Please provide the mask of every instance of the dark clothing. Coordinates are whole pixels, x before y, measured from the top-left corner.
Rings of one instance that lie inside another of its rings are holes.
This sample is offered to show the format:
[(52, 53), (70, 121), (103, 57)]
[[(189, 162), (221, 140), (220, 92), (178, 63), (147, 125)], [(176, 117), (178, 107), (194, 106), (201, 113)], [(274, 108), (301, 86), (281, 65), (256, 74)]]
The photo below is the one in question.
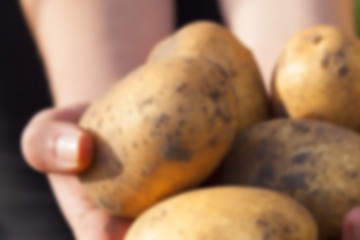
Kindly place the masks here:
[[(23, 19), (16, 0), (1, 0), (0, 5), (0, 165), (0, 240), (63, 240), (74, 239), (60, 213), (45, 177), (31, 170), (25, 163), (20, 153), (19, 140), (21, 132), (26, 123), (34, 113), (43, 108), (50, 106), (51, 102), (41, 62)], [(179, 0), (177, 4), (179, 19), (176, 26), (181, 26), (196, 19), (212, 19), (220, 22), (219, 14), (216, 10), (216, 1), (202, 0)]]
[(18, 1), (14, 0), (0, 1), (0, 162), (1, 166), (0, 171), (0, 240), (64, 240), (73, 239), (69, 230), (60, 213), (45, 177), (35, 172), (28, 167), (21, 156), (19, 142), (21, 132), (26, 123), (35, 112), (51, 104), (45, 79), (40, 60), (18, 7)]

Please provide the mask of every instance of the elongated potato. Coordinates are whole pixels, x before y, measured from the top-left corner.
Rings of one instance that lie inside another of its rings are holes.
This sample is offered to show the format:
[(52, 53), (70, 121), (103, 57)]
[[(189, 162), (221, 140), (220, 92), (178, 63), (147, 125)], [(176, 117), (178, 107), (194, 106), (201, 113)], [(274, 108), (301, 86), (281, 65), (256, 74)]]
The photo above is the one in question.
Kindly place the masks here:
[(274, 76), (273, 83), (274, 108), (277, 116), (288, 116), (292, 118), (308, 118), (322, 120), (330, 122), (355, 130), (360, 131), (360, 112), (357, 107), (360, 106), (360, 41), (354, 36), (349, 35), (334, 27), (325, 25), (308, 28), (300, 32), (292, 38), (285, 46), (277, 65)]
[(174, 58), (147, 64), (128, 76), (114, 87), (104, 97), (89, 108), (81, 119), (80, 125), (93, 134), (96, 140), (96, 152), (94, 162), (88, 170), (80, 175), (81, 180), (91, 198), (100, 206), (113, 214), (125, 217), (133, 218), (150, 206), (165, 197), (196, 185), (208, 176), (218, 164), (229, 147), (236, 132), (238, 115), (236, 97), (228, 78), (218, 67), (208, 61), (200, 59)]
[(203, 21), (189, 24), (158, 44), (151, 53), (148, 61), (155, 61), (173, 56), (182, 56), (206, 59), (220, 66), (230, 78), (233, 84), (238, 99), (239, 123), (239, 132), (243, 132), (246, 129), (268, 118), (268, 102), (263, 83), (256, 61), (250, 51), (230, 32), (225, 28), (220, 25), (211, 22)]
[(162, 202), (147, 211), (135, 221), (124, 240), (198, 240), (202, 239), (211, 240), (305, 240), (317, 240), (317, 231), (315, 223), (308, 211), (302, 206), (289, 197), (267, 190), (251, 188), (229, 187), (219, 187), (194, 191), (178, 195)]
[(237, 139), (230, 153), (226, 158), (222, 167), (222, 183), (227, 184), (252, 185), (278, 190), (295, 198), (312, 212), (319, 226), (320, 240), (337, 240), (341, 239), (342, 222), (345, 215), (350, 209), (360, 204), (360, 136), (344, 128), (320, 121), (300, 119), (286, 119), (271, 121), (262, 123), (252, 128)]

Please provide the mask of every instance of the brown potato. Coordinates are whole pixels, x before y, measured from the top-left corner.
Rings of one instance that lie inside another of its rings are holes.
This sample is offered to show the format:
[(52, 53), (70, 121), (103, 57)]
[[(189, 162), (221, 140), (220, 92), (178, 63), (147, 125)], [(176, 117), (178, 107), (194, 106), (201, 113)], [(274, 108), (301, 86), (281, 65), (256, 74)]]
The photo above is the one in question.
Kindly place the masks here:
[(200, 58), (206, 59), (220, 66), (230, 78), (233, 83), (238, 99), (239, 123), (239, 132), (243, 132), (246, 129), (268, 118), (269, 109), (268, 102), (261, 75), (256, 62), (252, 54), (246, 47), (242, 45), (232, 33), (220, 25), (210, 22), (202, 21), (190, 24), (184, 27), (171, 36), (159, 43), (152, 52), (149, 57), (149, 61), (154, 61), (172, 56), (182, 56)]
[(265, 122), (254, 127), (236, 139), (232, 149), (222, 165), (222, 183), (258, 186), (277, 190), (290, 195), (306, 206), (314, 216), (319, 226), (321, 240), (341, 240), (341, 230), (343, 217), (351, 208), (360, 204), (360, 136), (349, 130), (329, 123), (312, 120), (300, 119), (284, 119)]
[(206, 178), (219, 163), (231, 144), (237, 128), (237, 107), (236, 96), (226, 75), (212, 63), (201, 59), (174, 58), (147, 64), (128, 76), (114, 87), (104, 97), (89, 108), (81, 119), (80, 126), (94, 134), (96, 142), (96, 152), (94, 161), (90, 168), (79, 176), (91, 198), (101, 207), (116, 215), (133, 218), (150, 206), (165, 197), (196, 185)]
[(332, 26), (323, 25), (312, 27), (302, 31), (293, 37), (286, 45), (278, 62), (274, 75), (273, 81), (274, 109), (277, 116), (288, 116), (292, 118), (309, 118), (327, 121), (359, 131), (360, 129), (360, 111), (357, 110), (360, 105), (360, 43), (355, 36), (349, 35), (344, 33)]
[(138, 218), (132, 226), (124, 239), (127, 240), (200, 240), (286, 240), (317, 240), (317, 230), (315, 222), (307, 210), (302, 206), (292, 199), (284, 195), (267, 190), (252, 188), (228, 187), (218, 187), (216, 188), (202, 189), (178, 195), (173, 197), (158, 204), (151, 208)]

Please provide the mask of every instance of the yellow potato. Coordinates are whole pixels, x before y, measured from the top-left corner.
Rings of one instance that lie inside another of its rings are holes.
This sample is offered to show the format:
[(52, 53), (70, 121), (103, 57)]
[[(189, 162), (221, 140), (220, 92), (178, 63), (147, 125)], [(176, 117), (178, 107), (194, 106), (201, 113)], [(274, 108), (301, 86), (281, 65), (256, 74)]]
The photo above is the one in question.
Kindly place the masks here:
[(252, 188), (228, 187), (218, 187), (199, 190), (186, 193), (173, 197), (158, 204), (151, 208), (138, 218), (132, 226), (124, 239), (127, 240), (221, 240), (317, 240), (317, 231), (315, 223), (308, 211), (292, 199), (286, 196), (271, 191)]
[(360, 129), (360, 111), (357, 110), (360, 105), (360, 42), (355, 36), (349, 35), (332, 26), (323, 25), (310, 28), (302, 31), (293, 37), (286, 45), (278, 62), (275, 72), (273, 82), (274, 108), (277, 116), (288, 116), (292, 118), (309, 118), (327, 121), (359, 131)]
[(81, 119), (80, 126), (89, 131), (94, 135), (96, 142), (96, 150), (94, 162), (88, 170), (80, 175), (81, 180), (90, 197), (101, 207), (116, 215), (133, 218), (150, 206), (165, 197), (196, 185), (206, 178), (216, 167), (231, 144), (237, 128), (237, 115), (236, 96), (227, 76), (210, 62), (199, 59), (177, 58), (169, 59), (148, 64), (128, 76), (114, 87), (101, 99), (90, 107)]
[(201, 21), (187, 25), (171, 36), (159, 43), (150, 54), (149, 62), (167, 58), (171, 56), (182, 56), (207, 59), (222, 68), (231, 80), (238, 98), (239, 124), (239, 132), (243, 132), (247, 128), (268, 118), (268, 102), (261, 75), (256, 62), (252, 54), (246, 47), (242, 45), (232, 33), (220, 25), (211, 22)]
[(320, 240), (341, 239), (342, 219), (351, 208), (360, 205), (360, 136), (350, 130), (328, 123), (319, 121), (302, 119), (284, 119), (265, 122), (252, 128), (237, 139), (234, 144), (222, 167), (222, 183), (229, 184), (249, 185), (269, 188), (283, 192), (293, 197), (306, 206), (314, 216), (319, 226)]

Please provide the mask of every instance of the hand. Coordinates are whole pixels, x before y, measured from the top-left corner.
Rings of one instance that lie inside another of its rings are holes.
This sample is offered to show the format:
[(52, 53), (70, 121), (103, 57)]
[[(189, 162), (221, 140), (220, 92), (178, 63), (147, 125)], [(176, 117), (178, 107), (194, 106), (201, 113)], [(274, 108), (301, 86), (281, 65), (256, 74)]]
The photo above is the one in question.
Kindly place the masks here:
[(85, 170), (92, 158), (93, 142), (90, 134), (78, 127), (77, 123), (82, 113), (86, 107), (86, 104), (59, 109), (55, 108), (45, 110), (39, 113), (32, 119), (23, 132), (22, 141), (22, 151), (29, 165), (38, 171), (47, 174), (60, 207), (77, 240), (122, 240), (130, 222), (126, 220), (114, 217), (95, 206), (85, 193), (75, 173)]

